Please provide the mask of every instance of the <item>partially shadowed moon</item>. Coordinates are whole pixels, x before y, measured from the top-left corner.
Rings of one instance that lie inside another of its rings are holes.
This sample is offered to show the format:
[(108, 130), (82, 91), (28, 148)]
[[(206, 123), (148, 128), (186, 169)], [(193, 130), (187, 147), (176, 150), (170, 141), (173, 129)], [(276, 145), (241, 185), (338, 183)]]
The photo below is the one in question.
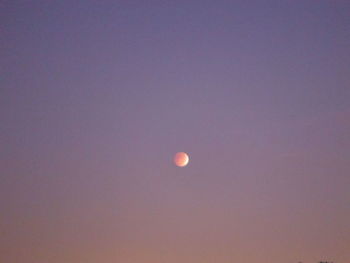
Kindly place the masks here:
[(183, 167), (187, 165), (189, 161), (189, 155), (184, 152), (180, 152), (176, 153), (176, 154), (174, 158), (174, 163), (179, 167)]

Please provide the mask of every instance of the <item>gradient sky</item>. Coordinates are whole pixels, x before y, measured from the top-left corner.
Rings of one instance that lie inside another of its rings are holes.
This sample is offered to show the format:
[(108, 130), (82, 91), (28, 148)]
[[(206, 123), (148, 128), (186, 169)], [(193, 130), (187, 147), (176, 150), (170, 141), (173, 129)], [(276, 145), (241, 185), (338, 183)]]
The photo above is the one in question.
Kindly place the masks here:
[[(0, 1), (0, 262), (23, 263), (233, 263), (316, 262), (320, 260), (350, 263), (350, 1), (207, 1), (152, 1), (63, 1)], [(178, 168), (171, 161), (177, 151), (186, 151), (192, 159), (186, 168)]]

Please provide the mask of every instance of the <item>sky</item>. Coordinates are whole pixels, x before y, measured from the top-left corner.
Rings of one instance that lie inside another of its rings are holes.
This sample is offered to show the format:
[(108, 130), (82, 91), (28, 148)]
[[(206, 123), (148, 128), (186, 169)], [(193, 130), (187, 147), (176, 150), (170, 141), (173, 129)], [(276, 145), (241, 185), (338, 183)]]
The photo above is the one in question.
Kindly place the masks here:
[[(253, 263), (333, 261), (337, 263), (350, 263), (350, 1), (327, 1), (260, 1), (198, 0), (72, 1), (3, 1), (0, 7), (0, 262), (20, 263), (225, 263), (238, 262)], [(174, 154), (184, 151), (190, 155), (190, 162), (185, 168), (176, 167), (173, 162)]]

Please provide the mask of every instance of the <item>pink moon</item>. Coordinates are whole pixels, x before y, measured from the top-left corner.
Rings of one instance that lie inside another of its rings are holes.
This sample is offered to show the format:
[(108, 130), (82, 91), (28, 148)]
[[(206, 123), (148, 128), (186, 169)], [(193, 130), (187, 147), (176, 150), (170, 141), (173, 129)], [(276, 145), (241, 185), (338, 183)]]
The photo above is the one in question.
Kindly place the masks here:
[(176, 153), (176, 154), (174, 158), (174, 162), (176, 166), (177, 165), (179, 167), (183, 167), (187, 165), (189, 161), (189, 157), (187, 153), (183, 152), (180, 152)]

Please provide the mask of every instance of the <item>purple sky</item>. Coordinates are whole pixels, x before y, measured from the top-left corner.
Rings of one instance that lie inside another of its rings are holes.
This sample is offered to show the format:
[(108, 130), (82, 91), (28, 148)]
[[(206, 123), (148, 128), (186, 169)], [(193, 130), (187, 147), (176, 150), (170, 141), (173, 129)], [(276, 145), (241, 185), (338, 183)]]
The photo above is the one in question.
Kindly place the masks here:
[[(0, 262), (20, 263), (275, 263), (315, 262), (328, 259), (337, 263), (350, 263), (350, 1), (198, 1), (0, 1)], [(183, 169), (172, 164), (174, 153), (185, 150), (190, 156), (190, 164)]]

